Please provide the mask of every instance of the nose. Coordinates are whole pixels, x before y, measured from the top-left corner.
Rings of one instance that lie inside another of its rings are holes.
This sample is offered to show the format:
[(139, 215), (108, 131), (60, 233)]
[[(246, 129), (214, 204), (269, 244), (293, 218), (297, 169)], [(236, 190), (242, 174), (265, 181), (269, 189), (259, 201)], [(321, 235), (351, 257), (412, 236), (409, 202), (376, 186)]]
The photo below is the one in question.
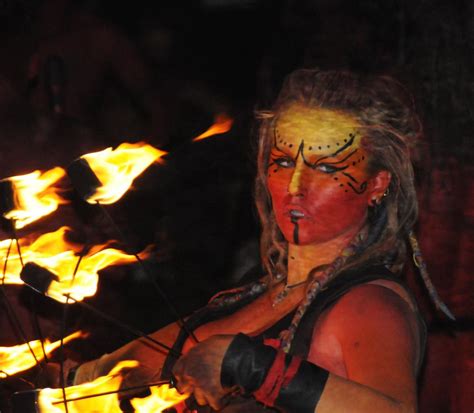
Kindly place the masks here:
[(289, 185), (288, 190), (289, 194), (293, 196), (302, 197), (305, 195), (304, 175), (306, 166), (302, 158), (298, 158), (295, 166), (293, 172)]

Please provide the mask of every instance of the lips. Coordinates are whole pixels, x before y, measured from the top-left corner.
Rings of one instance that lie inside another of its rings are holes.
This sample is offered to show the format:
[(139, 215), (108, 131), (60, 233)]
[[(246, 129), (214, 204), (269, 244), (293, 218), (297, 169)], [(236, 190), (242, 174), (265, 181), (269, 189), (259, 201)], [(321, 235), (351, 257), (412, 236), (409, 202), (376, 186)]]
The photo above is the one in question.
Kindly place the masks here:
[(290, 218), (297, 219), (308, 219), (311, 217), (309, 213), (304, 209), (299, 206), (292, 205), (288, 205), (286, 209), (285, 215), (289, 216)]

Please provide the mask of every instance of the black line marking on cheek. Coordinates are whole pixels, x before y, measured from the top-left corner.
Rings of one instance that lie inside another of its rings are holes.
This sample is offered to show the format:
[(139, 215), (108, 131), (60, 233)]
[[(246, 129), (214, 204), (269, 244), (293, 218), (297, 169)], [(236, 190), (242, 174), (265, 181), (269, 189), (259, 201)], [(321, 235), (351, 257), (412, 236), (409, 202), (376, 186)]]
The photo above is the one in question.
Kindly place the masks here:
[(299, 243), (299, 231), (298, 218), (292, 216), (291, 221), (294, 225), (293, 238), (295, 244), (298, 245)]
[(359, 181), (351, 175), (349, 173), (343, 172), (342, 173), (343, 175), (347, 177), (351, 180), (356, 183), (359, 183)]
[(348, 186), (356, 193), (360, 195), (361, 194), (365, 192), (367, 188), (367, 182), (363, 182), (358, 189), (353, 186), (351, 182), (347, 182)]

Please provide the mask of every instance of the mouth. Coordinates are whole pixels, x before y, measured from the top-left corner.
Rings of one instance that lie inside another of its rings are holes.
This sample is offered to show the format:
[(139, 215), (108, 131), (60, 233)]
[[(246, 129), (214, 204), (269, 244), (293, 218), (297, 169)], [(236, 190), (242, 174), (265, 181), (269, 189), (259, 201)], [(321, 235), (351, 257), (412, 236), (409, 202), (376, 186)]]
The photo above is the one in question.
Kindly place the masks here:
[(287, 212), (286, 214), (293, 220), (307, 219), (309, 218), (309, 214), (305, 211), (301, 209), (292, 208), (288, 208)]
[(306, 217), (305, 216), (304, 212), (297, 210), (291, 209), (289, 212), (290, 217), (294, 218), (298, 218), (298, 219), (302, 218)]

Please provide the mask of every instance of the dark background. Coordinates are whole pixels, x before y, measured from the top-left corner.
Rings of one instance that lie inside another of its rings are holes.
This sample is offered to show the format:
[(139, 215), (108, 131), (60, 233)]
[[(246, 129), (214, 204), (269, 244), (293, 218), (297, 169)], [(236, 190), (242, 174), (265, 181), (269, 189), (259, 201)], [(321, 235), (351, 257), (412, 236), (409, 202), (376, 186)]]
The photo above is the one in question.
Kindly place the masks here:
[[(456, 325), (445, 322), (433, 309), (411, 266), (407, 268), (407, 280), (417, 295), (430, 332), (426, 361), (420, 380), (420, 412), (471, 412), (474, 405), (472, 393), (473, 363), (472, 229), (474, 212), (472, 139), (474, 6), (469, 0), (451, 2), (428, 0), (347, 1), (341, 0), (157, 1), (116, 2), (111, 0), (67, 1), (4, 0), (0, 2), (1, 53), (0, 64), (0, 169), (2, 178), (60, 165), (64, 167), (82, 154), (127, 142), (145, 141), (170, 153), (163, 164), (152, 166), (136, 180), (134, 188), (116, 204), (106, 208), (130, 241), (122, 248), (136, 252), (153, 243), (155, 252), (147, 261), (148, 268), (183, 315), (205, 304), (211, 295), (240, 281), (248, 269), (258, 265), (258, 222), (252, 196), (256, 135), (255, 110), (269, 107), (286, 74), (298, 67), (342, 68), (394, 76), (412, 92), (426, 132), (415, 159), (420, 202), (420, 220), (417, 230), (431, 274), (439, 293), (458, 318)], [(175, 318), (138, 265), (130, 265), (102, 271), (97, 295), (87, 301), (121, 320), (150, 332)], [(79, 238), (100, 242), (116, 237), (102, 212), (79, 201), (64, 182), (66, 194), (73, 202), (52, 215), (20, 232), (20, 237), (34, 237), (68, 223)], [(116, 348), (133, 337), (80, 308), (71, 305), (68, 316), (67, 332), (82, 328), (92, 333), (88, 340), (69, 345), (68, 356), (82, 362)], [(62, 307), (18, 287), (6, 286), (5, 290), (31, 340), (41, 334), (30, 319), (39, 319), (43, 336), (59, 338)], [(220, 112), (235, 119), (230, 132), (196, 143), (190, 140), (208, 128)], [(0, 323), (2, 346), (21, 343), (17, 329), (3, 311)], [(10, 393), (26, 385), (14, 379), (1, 382), (2, 408), (8, 410)], [(26, 377), (40, 387), (42, 378), (30, 371)]]

